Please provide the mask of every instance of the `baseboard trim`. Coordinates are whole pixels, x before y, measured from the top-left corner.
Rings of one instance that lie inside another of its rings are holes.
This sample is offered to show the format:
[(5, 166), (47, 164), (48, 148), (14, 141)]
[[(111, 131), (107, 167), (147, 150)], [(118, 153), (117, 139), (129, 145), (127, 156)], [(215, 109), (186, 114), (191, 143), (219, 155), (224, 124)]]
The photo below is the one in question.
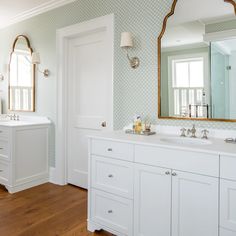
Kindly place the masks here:
[(50, 167), (49, 170), (49, 182), (54, 184), (58, 184), (56, 180), (57, 178), (56, 179), (56, 174), (55, 167)]
[(35, 180), (29, 182), (14, 186), (5, 185), (5, 186), (9, 193), (13, 194), (14, 193), (18, 192), (35, 187), (42, 184), (47, 183), (48, 183), (49, 179), (47, 178), (43, 178)]

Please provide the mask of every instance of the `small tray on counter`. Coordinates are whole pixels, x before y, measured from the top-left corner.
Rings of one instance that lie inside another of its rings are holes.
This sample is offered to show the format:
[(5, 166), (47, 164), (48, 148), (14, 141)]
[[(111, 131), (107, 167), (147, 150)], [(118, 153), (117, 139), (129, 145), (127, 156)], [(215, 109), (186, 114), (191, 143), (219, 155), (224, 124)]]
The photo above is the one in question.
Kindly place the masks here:
[(157, 133), (153, 131), (148, 131), (134, 132), (136, 131), (129, 129), (131, 130), (125, 130), (125, 133), (128, 134), (140, 135), (147, 136), (154, 135)]
[(224, 141), (227, 143), (236, 144), (236, 139), (234, 138), (226, 138)]

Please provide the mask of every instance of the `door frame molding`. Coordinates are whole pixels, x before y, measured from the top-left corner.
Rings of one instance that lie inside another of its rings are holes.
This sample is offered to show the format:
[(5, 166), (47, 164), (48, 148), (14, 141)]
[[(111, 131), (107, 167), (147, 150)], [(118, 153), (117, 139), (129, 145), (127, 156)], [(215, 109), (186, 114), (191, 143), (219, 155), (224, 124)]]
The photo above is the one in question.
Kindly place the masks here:
[(111, 110), (110, 108), (111, 116), (111, 127), (113, 127), (113, 81), (114, 49), (114, 13), (109, 15), (104, 16), (80, 23), (63, 28), (57, 30), (56, 34), (57, 68), (57, 111), (56, 130), (55, 134), (56, 152), (55, 168), (53, 174), (50, 181), (56, 184), (63, 185), (67, 184), (67, 114), (68, 114), (67, 110), (68, 98), (67, 100), (68, 92), (67, 60), (68, 58), (68, 42), (71, 38), (75, 37), (81, 33), (92, 31), (106, 27), (108, 35), (110, 44), (111, 52), (112, 68), (111, 73)]

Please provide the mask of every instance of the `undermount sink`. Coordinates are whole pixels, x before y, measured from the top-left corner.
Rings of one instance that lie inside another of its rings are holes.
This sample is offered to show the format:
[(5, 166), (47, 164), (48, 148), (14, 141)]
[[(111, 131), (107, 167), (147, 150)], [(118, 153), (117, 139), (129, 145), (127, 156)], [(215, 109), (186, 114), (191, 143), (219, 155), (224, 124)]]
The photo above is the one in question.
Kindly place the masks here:
[(171, 144), (189, 145), (209, 145), (213, 143), (209, 140), (196, 138), (192, 138), (176, 137), (169, 137), (171, 138), (166, 137), (168, 138), (161, 138), (160, 141)]

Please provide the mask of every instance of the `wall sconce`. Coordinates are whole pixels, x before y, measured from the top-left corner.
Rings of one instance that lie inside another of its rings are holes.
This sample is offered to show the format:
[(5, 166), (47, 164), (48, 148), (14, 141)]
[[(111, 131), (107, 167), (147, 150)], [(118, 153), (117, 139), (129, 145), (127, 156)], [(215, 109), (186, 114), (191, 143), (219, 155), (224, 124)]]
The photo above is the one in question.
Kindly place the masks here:
[(2, 68), (1, 67), (0, 77), (0, 81), (4, 81), (5, 78), (8, 70), (8, 66), (9, 65), (5, 64), (1, 66)]
[[(31, 61), (32, 59), (32, 64), (37, 65), (39, 65), (41, 62), (40, 58), (40, 54), (36, 52), (34, 52), (32, 53), (32, 57)], [(50, 75), (50, 71), (47, 69), (46, 69), (42, 71), (37, 68), (38, 71), (44, 75), (44, 77), (48, 77)]]
[(135, 69), (139, 67), (140, 63), (140, 61), (138, 57), (130, 57), (128, 51), (129, 49), (133, 48), (133, 38), (131, 33), (129, 32), (123, 32), (121, 35), (121, 43), (120, 47), (126, 50), (127, 56), (128, 59), (130, 64), (131, 68)]

